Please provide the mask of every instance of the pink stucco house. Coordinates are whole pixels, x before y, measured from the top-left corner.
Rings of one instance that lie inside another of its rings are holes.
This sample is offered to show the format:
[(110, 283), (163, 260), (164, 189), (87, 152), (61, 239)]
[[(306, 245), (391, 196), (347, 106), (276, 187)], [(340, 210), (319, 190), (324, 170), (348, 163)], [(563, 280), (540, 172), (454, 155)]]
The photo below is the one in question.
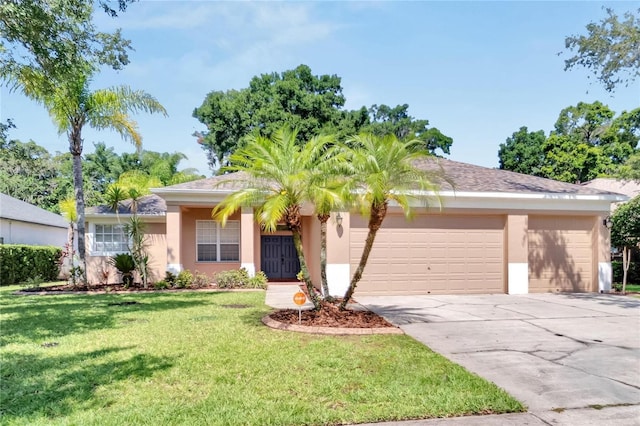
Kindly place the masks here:
[[(365, 272), (356, 294), (452, 294), (556, 292), (561, 291), (589, 292), (611, 290), (611, 273), (609, 231), (602, 221), (609, 213), (611, 203), (626, 200), (624, 195), (592, 188), (441, 159), (439, 164), (456, 188), (443, 181), (439, 193), (443, 206), (427, 207), (428, 193), (416, 201), (413, 218), (407, 221), (398, 208), (392, 206), (378, 235)], [(156, 279), (163, 277), (166, 270), (177, 271), (185, 269), (211, 274), (219, 271), (244, 267), (251, 273), (262, 269), (271, 280), (295, 280), (298, 266), (289, 231), (284, 228), (268, 235), (254, 221), (253, 208), (244, 208), (232, 216), (225, 227), (211, 219), (211, 208), (239, 186), (232, 181), (245, 178), (239, 173), (155, 189), (139, 203), (138, 213), (147, 222), (152, 268)], [(344, 211), (333, 214), (328, 233), (328, 278), (331, 294), (342, 295), (359, 260), (367, 231), (367, 221), (357, 213)], [(121, 236), (115, 212), (103, 206), (87, 210), (90, 277), (95, 280), (99, 271), (106, 266), (106, 257), (123, 249), (126, 245)], [(320, 283), (319, 256), (319, 225), (311, 206), (304, 206), (303, 245), (315, 283)], [(435, 160), (428, 160), (418, 165), (427, 169), (436, 167)], [(127, 207), (120, 210), (120, 220), (126, 220)]]

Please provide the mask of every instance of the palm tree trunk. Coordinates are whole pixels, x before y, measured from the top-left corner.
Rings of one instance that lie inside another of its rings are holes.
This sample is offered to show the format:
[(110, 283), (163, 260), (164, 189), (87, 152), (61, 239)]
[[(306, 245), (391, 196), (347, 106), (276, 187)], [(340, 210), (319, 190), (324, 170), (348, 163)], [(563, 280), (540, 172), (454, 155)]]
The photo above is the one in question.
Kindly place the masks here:
[(70, 150), (73, 160), (74, 195), (76, 202), (78, 242), (78, 253), (80, 265), (83, 271), (81, 275), (81, 280), (86, 284), (87, 270), (85, 240), (85, 206), (83, 186), (82, 157), (82, 149), (81, 126), (74, 125), (69, 135), (70, 146)]
[(324, 299), (328, 301), (332, 301), (333, 299), (329, 293), (326, 269), (327, 265), (327, 223), (331, 215), (323, 214), (318, 214), (317, 217), (320, 222), (320, 244), (321, 242), (320, 251), (321, 282), (324, 298)]
[(306, 284), (307, 291), (316, 310), (320, 310), (321, 308), (320, 302), (316, 294), (305, 259), (303, 249), (302, 239), (301, 234), (299, 229), (295, 228), (292, 231), (294, 245), (299, 259), (301, 270), (304, 280)]
[(361, 258), (358, 266), (352, 278), (349, 286), (340, 305), (340, 309), (344, 310), (352, 297), (356, 287), (361, 278), (373, 245), (377, 232), (380, 228), (387, 211), (387, 204), (386, 202), (378, 206), (372, 205), (370, 217), (368, 226), (369, 230)]

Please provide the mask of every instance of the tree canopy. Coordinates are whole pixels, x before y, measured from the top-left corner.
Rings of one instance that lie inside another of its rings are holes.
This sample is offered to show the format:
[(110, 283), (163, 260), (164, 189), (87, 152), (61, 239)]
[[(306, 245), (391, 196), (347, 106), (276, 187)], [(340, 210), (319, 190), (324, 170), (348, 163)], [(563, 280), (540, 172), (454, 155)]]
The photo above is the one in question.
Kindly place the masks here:
[(590, 70), (607, 91), (611, 92), (621, 84), (628, 87), (640, 74), (640, 17), (636, 14), (640, 13), (640, 9), (628, 11), (620, 19), (612, 9), (606, 8), (607, 17), (596, 23), (591, 21), (586, 27), (587, 35), (571, 35), (565, 39), (565, 47), (576, 54), (565, 60), (565, 70), (580, 66)]
[(523, 126), (503, 143), (499, 147), (498, 158), (499, 156), (499, 168), (536, 176), (542, 176), (542, 172), (541, 167), (544, 161), (544, 153), (543, 148), (546, 137), (543, 130), (533, 132), (529, 132), (527, 127)]
[(528, 132), (527, 128), (523, 127), (500, 145), (499, 152), (500, 168), (533, 175), (569, 182), (585, 182), (601, 175), (613, 175), (626, 168), (625, 162), (635, 154), (640, 140), (640, 108), (616, 116), (614, 112), (600, 102), (581, 103), (562, 109), (553, 129), (547, 138), (542, 130), (535, 132)]
[(402, 139), (419, 139), (423, 141), (424, 147), (433, 153), (438, 149), (447, 155), (453, 141), (435, 128), (429, 128), (428, 120), (414, 118), (407, 113), (409, 106), (405, 104), (394, 107), (383, 105), (374, 105), (370, 108), (363, 107), (357, 110), (344, 110), (346, 100), (342, 92), (341, 78), (336, 75), (314, 75), (308, 66), (301, 65), (294, 69), (278, 73), (263, 74), (252, 78), (248, 87), (240, 90), (214, 91), (208, 94), (200, 107), (194, 109), (193, 116), (207, 127), (206, 131), (195, 134), (206, 153), (212, 170), (225, 165), (230, 155), (244, 144), (249, 135), (271, 137), (276, 130), (286, 126), (297, 130), (300, 143), (322, 133), (335, 135), (337, 139), (342, 140), (361, 131), (371, 132), (381, 136), (393, 134)]
[[(9, 0), (0, 3), (0, 77), (13, 88), (18, 88), (27, 92), (40, 91), (51, 91), (60, 81), (65, 81), (70, 73), (76, 73), (77, 69), (86, 67), (95, 69), (103, 64), (117, 70), (129, 63), (128, 52), (131, 48), (130, 41), (123, 38), (119, 30), (109, 33), (99, 31), (93, 22), (94, 4), (93, 0), (63, 0), (51, 1), (27, 0)], [(109, 0), (102, 0), (99, 5), (113, 17), (117, 14), (114, 6), (123, 11), (131, 0), (117, 0), (117, 7)], [(28, 87), (24, 88), (24, 82), (28, 82)]]

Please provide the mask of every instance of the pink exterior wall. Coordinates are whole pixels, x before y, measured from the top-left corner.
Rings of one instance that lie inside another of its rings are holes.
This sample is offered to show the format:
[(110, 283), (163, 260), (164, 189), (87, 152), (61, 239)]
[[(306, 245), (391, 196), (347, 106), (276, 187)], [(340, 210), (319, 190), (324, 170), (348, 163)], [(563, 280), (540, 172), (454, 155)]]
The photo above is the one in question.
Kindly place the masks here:
[[(189, 270), (193, 272), (197, 271), (209, 275), (213, 275), (218, 272), (226, 270), (239, 269), (242, 262), (197, 262), (196, 249), (196, 220), (212, 220), (211, 215), (212, 208), (186, 208), (182, 207), (181, 252), (181, 262), (183, 269)], [(237, 212), (228, 219), (240, 221), (241, 217), (240, 212)]]
[[(166, 255), (167, 251), (166, 232), (166, 227), (165, 223), (147, 223), (145, 233), (148, 245), (147, 250), (150, 258), (149, 263), (150, 276), (149, 281), (154, 282), (164, 278), (166, 267)], [(114, 283), (118, 281), (118, 275), (117, 270), (108, 263), (110, 256), (87, 256), (87, 277), (89, 282), (95, 284), (104, 282), (109, 283)], [(91, 241), (88, 235), (86, 239), (88, 249)], [(105, 278), (104, 273), (109, 275)], [(136, 277), (137, 282), (140, 277)]]

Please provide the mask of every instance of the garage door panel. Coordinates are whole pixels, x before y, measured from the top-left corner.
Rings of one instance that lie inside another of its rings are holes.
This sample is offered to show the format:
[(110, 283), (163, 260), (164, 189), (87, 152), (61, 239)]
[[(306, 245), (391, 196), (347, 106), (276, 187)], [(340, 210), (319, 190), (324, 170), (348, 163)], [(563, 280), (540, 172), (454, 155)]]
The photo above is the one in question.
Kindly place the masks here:
[[(407, 222), (403, 216), (393, 215), (387, 217), (378, 233), (361, 282), (358, 286), (357, 294), (429, 294), (504, 293), (503, 270), (504, 216), (423, 216)], [(359, 217), (352, 217), (350, 236), (351, 241), (350, 260), (352, 273), (356, 268), (361, 256), (367, 232), (367, 223)]]
[(572, 217), (530, 216), (529, 221), (528, 239), (529, 253), (529, 292), (586, 291), (593, 291), (594, 282), (593, 277), (594, 260), (592, 242), (592, 229), (595, 221), (590, 217)]

